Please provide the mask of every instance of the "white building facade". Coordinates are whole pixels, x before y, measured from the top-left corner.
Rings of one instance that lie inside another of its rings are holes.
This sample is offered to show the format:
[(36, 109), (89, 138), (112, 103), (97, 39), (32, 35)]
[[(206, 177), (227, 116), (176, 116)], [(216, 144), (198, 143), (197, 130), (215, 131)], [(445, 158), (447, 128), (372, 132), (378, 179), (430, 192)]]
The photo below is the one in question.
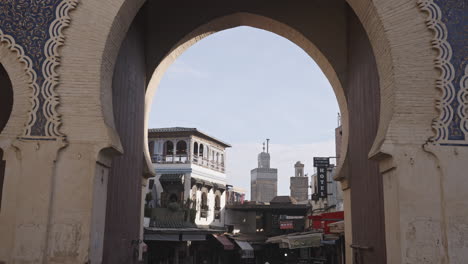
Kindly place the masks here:
[(153, 199), (150, 203), (150, 207), (166, 207), (171, 203), (177, 202), (182, 205), (196, 210), (195, 224), (199, 226), (205, 226), (224, 227), (224, 210), (226, 199), (225, 151), (230, 145), (206, 134), (194, 128), (172, 127), (174, 128), (164, 128), (150, 129), (148, 135), (148, 142), (156, 175), (150, 182), (148, 186), (153, 188), (147, 191), (152, 193)]

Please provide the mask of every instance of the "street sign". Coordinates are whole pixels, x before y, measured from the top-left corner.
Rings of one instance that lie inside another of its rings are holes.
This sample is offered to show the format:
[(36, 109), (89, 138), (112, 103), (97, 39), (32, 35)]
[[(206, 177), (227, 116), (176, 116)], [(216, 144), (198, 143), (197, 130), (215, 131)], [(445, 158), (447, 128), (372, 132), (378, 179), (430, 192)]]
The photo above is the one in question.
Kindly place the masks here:
[(327, 157), (314, 157), (313, 160), (313, 166), (316, 167), (329, 167), (330, 161), (329, 163), (329, 158)]

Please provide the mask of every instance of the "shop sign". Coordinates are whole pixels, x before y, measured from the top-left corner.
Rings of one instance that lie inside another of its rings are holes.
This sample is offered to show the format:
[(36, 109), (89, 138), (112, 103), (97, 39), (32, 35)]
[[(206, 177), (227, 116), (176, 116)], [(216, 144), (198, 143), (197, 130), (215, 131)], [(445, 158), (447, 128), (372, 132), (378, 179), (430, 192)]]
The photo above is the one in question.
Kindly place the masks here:
[(313, 166), (316, 167), (329, 167), (330, 161), (329, 163), (329, 158), (327, 157), (314, 157), (313, 160)]
[(292, 229), (294, 228), (293, 223), (293, 221), (280, 221), (280, 229)]
[(317, 167), (318, 184), (317, 182), (318, 192), (319, 198), (327, 198), (327, 168), (325, 167)]
[(296, 219), (304, 219), (304, 216), (291, 216), (287, 215), (286, 214), (285, 219), (289, 220)]

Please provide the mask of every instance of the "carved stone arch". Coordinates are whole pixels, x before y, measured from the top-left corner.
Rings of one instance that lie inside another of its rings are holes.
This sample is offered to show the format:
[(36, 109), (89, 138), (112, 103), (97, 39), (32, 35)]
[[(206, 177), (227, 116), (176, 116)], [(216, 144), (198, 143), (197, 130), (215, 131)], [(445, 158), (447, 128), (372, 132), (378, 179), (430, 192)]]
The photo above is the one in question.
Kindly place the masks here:
[[(361, 21), (369, 37), (376, 59), (380, 78), (381, 100), (381, 106), (379, 127), (373, 148), (368, 155), (383, 160), (379, 163), (384, 166), (383, 171), (390, 171), (403, 161), (393, 161), (383, 164), (395, 153), (396, 149), (405, 144), (421, 145), (424, 140), (430, 137), (432, 132), (427, 131), (433, 117), (436, 116), (433, 104), (434, 94), (430, 91), (435, 82), (435, 72), (430, 49), (430, 36), (414, 1), (399, 0), (391, 1), (348, 0), (349, 4)], [(142, 1), (120, 0), (105, 15), (103, 22), (111, 22), (103, 26), (106, 30), (103, 35), (106, 36), (106, 44), (103, 54), (107, 54), (118, 46), (127, 28), (141, 5)], [(115, 62), (112, 57), (105, 55), (100, 77), (102, 98), (106, 97), (108, 93), (106, 80), (107, 68)], [(414, 115), (418, 117), (419, 123), (412, 124)], [(151, 105), (151, 96), (147, 96), (146, 104)], [(107, 7), (107, 2), (95, 5)], [(343, 161), (346, 155), (346, 151), (340, 155)], [(346, 124), (345, 115), (342, 122)], [(345, 128), (342, 134), (347, 135)], [(176, 56), (176, 54), (168, 54), (168, 56)], [(398, 228), (394, 230), (404, 230)], [(109, 101), (102, 99), (103, 102)]]
[[(341, 113), (342, 127), (343, 128), (342, 147), (337, 171), (340, 171), (343, 165), (346, 161), (348, 141), (348, 131), (349, 127), (348, 122), (348, 109), (342, 82), (335, 68), (314, 43), (309, 40), (298, 31), (291, 27), (276, 20), (256, 14), (244, 12), (239, 12), (216, 18), (205, 24), (198, 27), (180, 40), (157, 66), (152, 75), (147, 88), (145, 111), (145, 115), (148, 116), (153, 98), (162, 77), (168, 68), (177, 58), (181, 54), (190, 47), (202, 39), (214, 33), (236, 27), (241, 26), (250, 26), (256, 28), (265, 30), (281, 36), (293, 42), (305, 51), (319, 66), (330, 82), (336, 96)], [(206, 159), (213, 160), (217, 159), (212, 154), (211, 148), (205, 147)], [(148, 122), (147, 118), (144, 122)]]
[[(402, 73), (395, 73), (396, 63), (395, 57), (400, 57), (399, 54), (424, 54), (426, 47), (413, 45), (411, 51), (405, 50), (402, 46), (390, 45), (399, 41), (399, 27), (393, 26), (396, 24), (400, 25), (407, 22), (400, 17), (411, 18), (418, 17), (416, 5), (412, 6), (407, 4), (403, 7), (404, 14), (398, 18), (391, 15), (393, 9), (388, 6), (402, 6), (397, 3), (403, 3), (403, 0), (388, 2), (378, 2), (355, 0), (347, 0), (348, 3), (359, 18), (369, 36), (369, 39), (376, 55), (377, 65), (380, 77), (382, 103), (378, 133), (373, 147), (369, 155), (374, 156), (385, 153), (390, 154), (391, 150), (385, 142), (391, 143), (390, 139), (386, 140), (386, 135), (389, 130), (395, 107), (395, 94), (397, 91), (397, 81)], [(126, 31), (144, 1), (119, 0), (115, 5), (116, 8), (110, 9), (107, 15), (113, 20), (106, 32), (106, 43), (101, 56), (112, 65), (114, 64), (118, 49), (118, 45), (113, 44), (122, 42)], [(102, 89), (105, 96), (109, 96), (108, 88), (109, 78), (110, 74), (107, 65), (103, 66), (101, 72)], [(421, 31), (413, 31), (411, 35), (413, 39), (426, 37), (425, 33)], [(104, 115), (112, 119), (111, 108), (105, 106)], [(145, 104), (151, 105), (152, 99), (149, 95)], [(343, 115), (343, 123), (346, 124), (347, 117)], [(149, 110), (147, 110), (145, 119), (148, 119)], [(161, 76), (153, 76), (153, 79), (157, 79)], [(347, 141), (345, 132), (343, 141)], [(346, 152), (343, 152), (341, 157), (346, 156)], [(205, 37), (205, 34), (198, 39)], [(104, 96), (103, 100), (108, 101)], [(415, 24), (420, 22), (415, 20)], [(427, 69), (421, 69), (422, 72)], [(161, 72), (156, 75), (162, 75)]]

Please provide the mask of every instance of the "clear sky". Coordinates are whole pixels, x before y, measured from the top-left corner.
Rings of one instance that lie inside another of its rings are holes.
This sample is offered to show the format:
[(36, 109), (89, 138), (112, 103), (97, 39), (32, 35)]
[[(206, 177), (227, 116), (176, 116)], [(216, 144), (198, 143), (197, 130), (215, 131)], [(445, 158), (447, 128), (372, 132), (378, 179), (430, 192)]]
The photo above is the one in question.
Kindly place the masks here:
[(163, 77), (154, 98), (150, 118), (149, 127), (195, 127), (204, 132), (231, 144), (232, 148), (227, 151), (226, 162), (229, 183), (245, 189), (250, 198), (250, 170), (257, 166), (257, 156), (265, 139), (270, 138), (271, 167), (278, 168), (278, 195), (289, 195), (289, 179), (294, 173), (293, 165), (297, 161), (302, 161), (305, 165), (305, 173), (313, 174), (312, 160), (314, 156), (335, 156), (334, 130), (337, 125), (337, 114), (339, 110), (334, 93), (328, 81), (316, 63), (299, 47), (287, 39), (266, 31), (249, 27), (239, 27), (216, 33), (198, 42), (182, 54), (170, 67)]

